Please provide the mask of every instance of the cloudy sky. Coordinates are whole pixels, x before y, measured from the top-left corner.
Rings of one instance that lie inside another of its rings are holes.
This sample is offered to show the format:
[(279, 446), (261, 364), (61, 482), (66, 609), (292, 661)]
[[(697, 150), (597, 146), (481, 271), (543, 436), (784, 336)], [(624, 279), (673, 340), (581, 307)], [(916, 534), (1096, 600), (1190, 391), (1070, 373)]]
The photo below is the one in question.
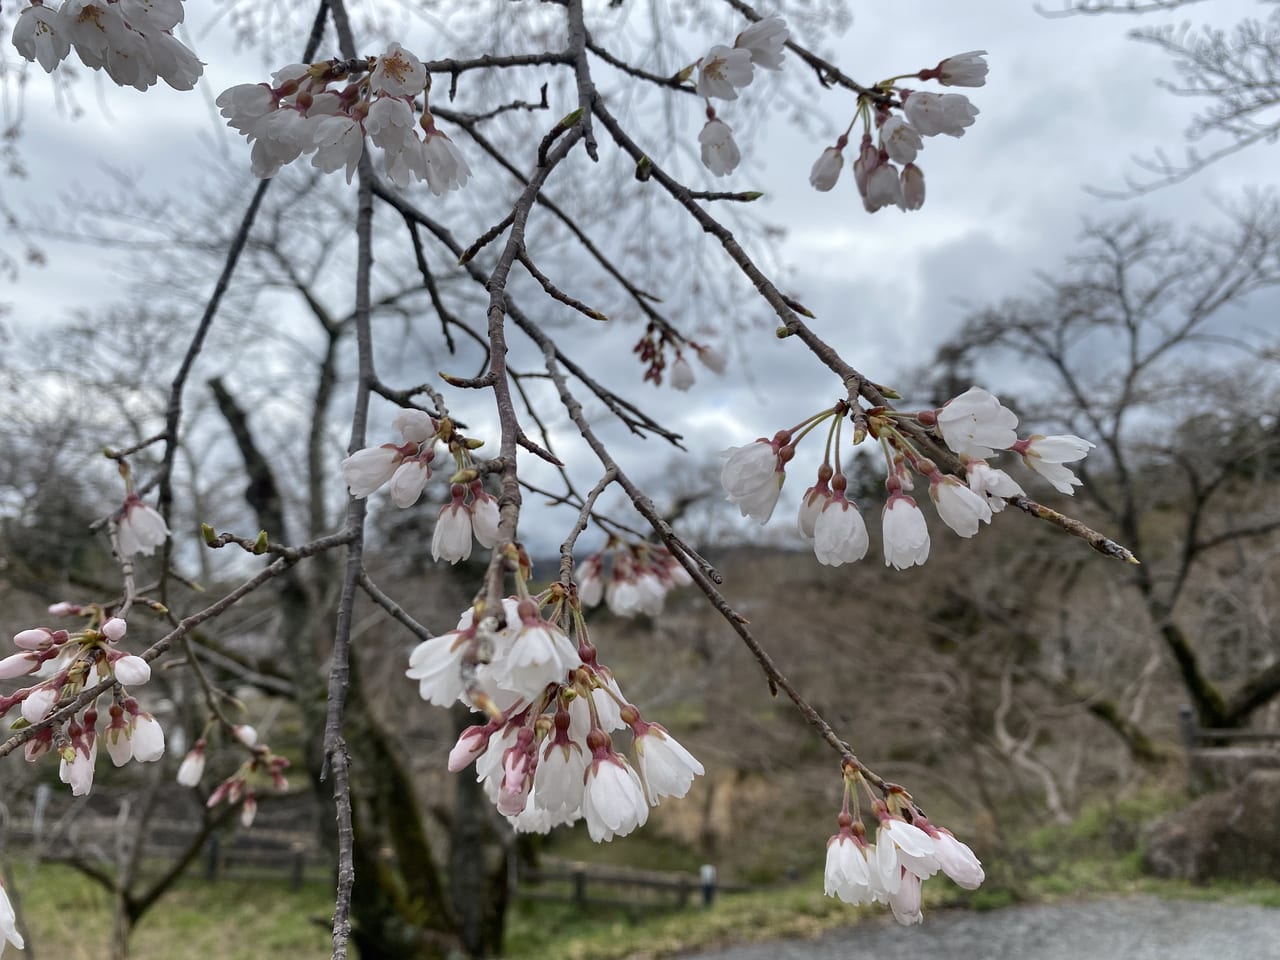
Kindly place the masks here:
[[(786, 287), (818, 315), (816, 327), (865, 373), (889, 383), (927, 359), (973, 307), (1033, 289), (1035, 271), (1055, 271), (1071, 253), (1085, 218), (1116, 217), (1135, 207), (1184, 224), (1216, 219), (1215, 200), (1236, 198), (1246, 187), (1275, 183), (1276, 148), (1262, 144), (1187, 181), (1135, 201), (1105, 201), (1086, 193), (1085, 186), (1118, 187), (1137, 170), (1132, 159), (1164, 146), (1176, 157), (1195, 104), (1169, 95), (1155, 81), (1172, 74), (1165, 55), (1126, 37), (1128, 28), (1191, 20), (1225, 26), (1268, 9), (1251, 0), (1216, 0), (1166, 15), (1046, 18), (1027, 0), (957, 4), (928, 0), (898, 0), (890, 4), (859, 4), (846, 31), (810, 29), (800, 36), (862, 82), (921, 69), (952, 53), (985, 48), (991, 68), (987, 86), (968, 92), (982, 113), (962, 139), (933, 138), (919, 158), (930, 192), (923, 211), (863, 213), (848, 172), (832, 193), (818, 195), (806, 183), (810, 164), (851, 116), (849, 95), (805, 82), (803, 67), (791, 59), (793, 102), (806, 121), (802, 128), (766, 110), (783, 99), (766, 77), (720, 113), (741, 132), (744, 166), (732, 177), (718, 182), (686, 165), (699, 186), (766, 191), (755, 213), (783, 231), (771, 256)], [(27, 72), (20, 149), (31, 176), (3, 184), (3, 198), (19, 212), (53, 202), (72, 188), (90, 193), (119, 189), (121, 171), (129, 188), (150, 199), (193, 191), (211, 154), (243, 158), (248, 180), (246, 151), (220, 124), (209, 103), (227, 85), (265, 79), (264, 50), (237, 44), (226, 11), (250, 6), (190, 4), (187, 37), (209, 66), (197, 93), (179, 94), (162, 87), (143, 94), (86, 79), (74, 93), (83, 113), (73, 117), (41, 71)], [(689, 329), (709, 329), (735, 359), (730, 376), (718, 379), (703, 370), (690, 394), (645, 386), (628, 350), (641, 331), (620, 321), (609, 335), (593, 329), (589, 353), (610, 384), (686, 434), (696, 460), (788, 425), (833, 400), (838, 388), (798, 343), (776, 341), (764, 306), (747, 305), (726, 318), (682, 317)], [(10, 326), (21, 334), (127, 294), (131, 269), (109, 251), (35, 233), (50, 258), (44, 269), (24, 269), (17, 283), (0, 287), (0, 300), (12, 306)], [(406, 47), (439, 57), (450, 34), (446, 4), (426, 18), (391, 12), (383, 23), (404, 24)], [(606, 427), (637, 477), (658, 483), (671, 468), (670, 453), (653, 440), (638, 445)], [(692, 97), (673, 112), (675, 126), (692, 145), (704, 119)], [(5, 44), (6, 99), (12, 114), (18, 77), (14, 52)], [(476, 424), (488, 421), (487, 411), (467, 396), (458, 408)], [(691, 60), (707, 39), (687, 32), (677, 37)], [(573, 471), (587, 487), (595, 476), (584, 457)], [(11, 23), (16, 4), (6, 4), (5, 23)]]

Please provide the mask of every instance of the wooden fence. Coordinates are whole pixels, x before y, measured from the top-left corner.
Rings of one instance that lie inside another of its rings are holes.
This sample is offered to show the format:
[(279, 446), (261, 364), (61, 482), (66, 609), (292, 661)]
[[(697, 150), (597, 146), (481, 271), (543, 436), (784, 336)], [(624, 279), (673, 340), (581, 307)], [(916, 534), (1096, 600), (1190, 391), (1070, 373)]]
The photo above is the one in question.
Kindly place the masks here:
[(653, 871), (544, 858), (538, 869), (521, 869), (515, 892), (521, 898), (575, 903), (578, 907), (601, 906), (630, 909), (683, 909), (696, 902), (706, 902), (720, 892), (741, 892), (752, 888), (742, 884), (714, 882), (705, 890), (699, 876), (691, 873)]

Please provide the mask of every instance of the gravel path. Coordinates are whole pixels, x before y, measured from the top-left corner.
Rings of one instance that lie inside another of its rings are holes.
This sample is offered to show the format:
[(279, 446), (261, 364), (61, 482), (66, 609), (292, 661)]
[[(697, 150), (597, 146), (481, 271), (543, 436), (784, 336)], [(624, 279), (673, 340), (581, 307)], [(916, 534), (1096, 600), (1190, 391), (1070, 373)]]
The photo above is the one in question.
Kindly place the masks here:
[(1280, 960), (1280, 909), (1214, 902), (1171, 901), (1142, 897), (1086, 903), (1016, 907), (981, 913), (939, 910), (925, 916), (924, 925), (903, 929), (888, 916), (814, 940), (758, 944), (687, 956), (685, 960), (970, 960)]

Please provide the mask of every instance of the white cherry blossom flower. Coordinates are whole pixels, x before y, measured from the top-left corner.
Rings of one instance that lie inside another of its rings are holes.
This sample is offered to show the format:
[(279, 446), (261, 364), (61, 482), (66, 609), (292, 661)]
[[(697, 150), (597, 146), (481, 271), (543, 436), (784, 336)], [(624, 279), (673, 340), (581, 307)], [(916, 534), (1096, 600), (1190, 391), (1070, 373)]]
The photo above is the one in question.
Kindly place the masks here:
[(833, 189), (843, 168), (844, 159), (842, 149), (838, 147), (827, 147), (815, 162), (811, 170), (809, 180), (812, 187), (821, 192), (826, 192)]
[(892, 160), (899, 163), (907, 163), (914, 161), (923, 144), (921, 134), (906, 121), (897, 116), (890, 116), (880, 128), (881, 146)]
[(100, 631), (108, 640), (114, 643), (120, 641), (126, 635), (127, 629), (127, 623), (124, 619), (117, 617), (110, 618), (101, 626)]
[(836, 494), (825, 503), (815, 520), (813, 528), (813, 541), (815, 554), (820, 564), (835, 566), (857, 561), (864, 557), (869, 547), (869, 538), (865, 523), (858, 508), (844, 497), (842, 490), (838, 490)]
[(949, 401), (934, 413), (938, 430), (949, 448), (961, 456), (984, 459), (992, 456), (997, 449), (1009, 449), (1017, 440), (1016, 428), (1019, 420), (1012, 411), (1002, 405), (998, 398), (982, 388), (973, 386), (963, 393)]
[(454, 501), (442, 507), (436, 521), (432, 539), (432, 555), (434, 560), (446, 560), (452, 564), (468, 559), (472, 553), (473, 531), (470, 509), (456, 497)]
[(752, 61), (753, 55), (751, 50), (715, 45), (699, 62), (696, 88), (698, 95), (705, 99), (716, 98), (724, 100), (735, 100), (738, 96), (737, 90), (750, 84), (753, 77)]
[(925, 199), (925, 182), (923, 173), (920, 168), (913, 163), (907, 163), (901, 174), (902, 196), (902, 209), (907, 210), (916, 210), (921, 208)]
[(856, 842), (847, 830), (842, 829), (840, 833), (832, 836), (828, 842), (824, 874), (824, 888), (826, 895), (837, 897), (844, 902), (855, 905), (870, 902), (876, 898), (870, 884), (870, 872), (864, 846)]
[(720, 480), (730, 502), (738, 506), (741, 513), (756, 520), (762, 525), (768, 522), (776, 505), (785, 476), (777, 452), (769, 441), (761, 439), (741, 447), (732, 447), (720, 452), (726, 461), (722, 469)]
[(264, 83), (235, 85), (222, 92), (215, 101), (223, 117), (227, 119), (228, 125), (251, 139), (257, 135), (256, 128), (263, 118), (275, 111), (277, 100), (270, 86)]
[(582, 605), (588, 607), (597, 606), (603, 598), (605, 586), (603, 576), (603, 557), (599, 554), (593, 554), (587, 558), (579, 568), (576, 576), (579, 600)]
[(718, 375), (723, 375), (727, 368), (727, 361), (723, 353), (712, 346), (702, 345), (694, 345), (699, 361), (707, 368)]
[(677, 357), (670, 370), (670, 383), (673, 388), (680, 391), (688, 391), (694, 384), (696, 380), (692, 367), (682, 355)]
[(364, 143), (364, 131), (359, 121), (349, 116), (332, 116), (320, 120), (313, 133), (313, 144), (316, 148), (312, 161), (313, 166), (327, 173), (331, 173), (345, 166), (347, 183), (351, 182), (363, 151)]
[(422, 62), (412, 53), (403, 49), (399, 43), (393, 42), (379, 59), (370, 76), (370, 90), (376, 94), (385, 94), (391, 97), (415, 96), (423, 91), (426, 84), (427, 72)]
[(391, 479), (403, 460), (403, 454), (391, 444), (377, 447), (359, 449), (341, 462), (341, 472), (352, 497), (359, 499), (366, 498)]
[(765, 69), (780, 70), (783, 62), (783, 51), (789, 36), (789, 30), (783, 18), (775, 16), (758, 20), (736, 37), (734, 47), (749, 52), (752, 63)]
[(191, 50), (171, 34), (159, 32), (148, 36), (147, 52), (156, 75), (172, 88), (181, 91), (193, 90), (203, 73), (203, 65)]
[(925, 517), (912, 497), (894, 492), (887, 501), (882, 515), (882, 533), (885, 564), (901, 570), (927, 561), (930, 549), (930, 540)]
[(596, 842), (612, 840), (616, 836), (625, 836), (647, 821), (649, 806), (638, 776), (622, 757), (610, 750), (594, 758), (587, 770), (582, 807), (591, 839)]
[(253, 726), (246, 724), (241, 724), (233, 727), (233, 734), (238, 741), (247, 747), (252, 748), (256, 747), (258, 740), (258, 733)]
[(955, 883), (965, 889), (977, 889), (986, 878), (980, 862), (968, 846), (954, 837), (949, 831), (939, 830), (933, 835), (934, 843), (934, 854), (943, 872)]
[(921, 908), (921, 879), (908, 871), (903, 874), (899, 888), (888, 896), (888, 901), (896, 921), (901, 925), (908, 926), (921, 923), (923, 919)]
[(176, 780), (178, 784), (188, 787), (196, 787), (202, 779), (206, 763), (203, 739), (200, 739), (184, 758), (177, 773)]
[(577, 668), (582, 663), (577, 651), (565, 633), (556, 625), (541, 619), (532, 603), (523, 602), (521, 606), (521, 623), (510, 649), (502, 659), (502, 671), (495, 677), (500, 686), (518, 693), (525, 699), (533, 699), (550, 683), (563, 682), (569, 671)]
[(134, 494), (130, 494), (125, 501), (122, 515), (118, 525), (118, 541), (121, 552), (126, 558), (136, 554), (151, 555), (157, 547), (162, 546), (170, 534), (163, 517), (158, 511), (146, 505)]
[(968, 538), (976, 535), (982, 522), (991, 523), (992, 511), (985, 497), (976, 493), (953, 476), (944, 476), (936, 472), (930, 476), (930, 495), (941, 519), (960, 536)]
[(157, 31), (168, 31), (173, 29), (184, 20), (184, 12), (182, 0), (120, 0), (119, 5), (126, 20), (135, 27), (149, 27)]
[(635, 737), (634, 741), (640, 777), (651, 805), (657, 806), (662, 797), (683, 798), (688, 792), (695, 777), (705, 774), (704, 766), (684, 747), (658, 724), (647, 724)]
[(0, 884), (0, 952), (2, 954), (5, 942), (20, 950), (24, 949), (24, 940), (17, 928), (16, 915), (9, 898), (2, 884)]
[(534, 778), (534, 805), (554, 814), (579, 811), (584, 797), (584, 780), (587, 763), (587, 756), (582, 745), (577, 741), (568, 738), (562, 743), (553, 740), (545, 746)]
[[(406, 443), (426, 443), (435, 436), (439, 428), (438, 424), (432, 416), (424, 411), (411, 408), (403, 408), (392, 421), (392, 428), (400, 432)], [(408, 106), (401, 101), (379, 101), (373, 105), (375, 109), (383, 102), (397, 103), (408, 111)], [(368, 119), (372, 119), (374, 113), (372, 109)]]
[(34, 724), (43, 719), (52, 711), (59, 697), (60, 691), (52, 686), (47, 684), (39, 687), (23, 699), (21, 706), (21, 714), (28, 723)]
[(38, 62), (45, 71), (51, 73), (70, 51), (70, 42), (57, 30), (57, 11), (45, 5), (28, 5), (19, 15), (12, 37), (13, 45), (25, 60)]
[(461, 660), (474, 633), (474, 629), (469, 627), (461, 631), (451, 631), (418, 644), (411, 652), (406, 676), (419, 681), (419, 694), (422, 699), (438, 706), (449, 707), (462, 696), (464, 689), (461, 673)]
[(388, 489), (390, 497), (396, 506), (403, 509), (410, 507), (418, 501), (431, 475), (430, 465), (420, 457), (402, 462), (392, 475)]
[(59, 767), (59, 778), (61, 782), (70, 785), (73, 797), (85, 796), (90, 793), (94, 777), (96, 758), (96, 740), (90, 745), (82, 741), (74, 746), (74, 758), (69, 762), (65, 757), (61, 759)]
[(500, 512), (497, 500), (485, 492), (477, 482), (471, 487), (473, 499), (471, 504), (472, 528), (476, 541), (485, 549), (491, 549), (497, 544), (500, 521)]
[(130, 687), (145, 684), (151, 678), (151, 666), (140, 657), (132, 655), (126, 655), (115, 661), (112, 666), (115, 679), (120, 683)]
[(130, 737), (134, 759), (140, 762), (151, 762), (159, 760), (163, 756), (165, 745), (163, 730), (159, 722), (149, 713), (139, 712), (134, 719)]
[(984, 85), (989, 66), (984, 58), (988, 52), (984, 50), (976, 50), (952, 56), (941, 61), (936, 69), (938, 81), (944, 85), (970, 87), (979, 87)]
[(1061, 464), (1082, 460), (1095, 445), (1089, 441), (1073, 435), (1046, 436), (1038, 434), (1014, 444), (1009, 448), (1020, 455), (1025, 465), (1048, 480), (1059, 492), (1069, 495), (1073, 494), (1073, 487), (1083, 485), (1070, 469)]
[(955, 137), (962, 137), (965, 129), (972, 124), (980, 111), (962, 94), (936, 94), (928, 92), (912, 91), (905, 97), (904, 108), (908, 120), (923, 137), (944, 134)]
[(866, 193), (864, 199), (864, 207), (869, 212), (874, 212), (886, 206), (902, 206), (903, 202), (899, 170), (890, 162), (881, 162), (867, 177)]
[(701, 145), (701, 158), (704, 165), (716, 176), (722, 177), (731, 174), (741, 161), (740, 151), (733, 138), (731, 128), (720, 119), (710, 119), (700, 132), (698, 138)]
[(425, 167), (426, 181), (433, 194), (438, 196), (452, 190), (462, 188), (471, 176), (471, 171), (461, 151), (448, 136), (436, 129), (433, 122), (426, 131), (423, 152)]
[(983, 459), (966, 461), (966, 472), (969, 485), (974, 492), (984, 497), (993, 513), (1001, 512), (1006, 505), (1005, 497), (1025, 496), (1025, 492), (1018, 483), (1002, 470), (992, 467)]

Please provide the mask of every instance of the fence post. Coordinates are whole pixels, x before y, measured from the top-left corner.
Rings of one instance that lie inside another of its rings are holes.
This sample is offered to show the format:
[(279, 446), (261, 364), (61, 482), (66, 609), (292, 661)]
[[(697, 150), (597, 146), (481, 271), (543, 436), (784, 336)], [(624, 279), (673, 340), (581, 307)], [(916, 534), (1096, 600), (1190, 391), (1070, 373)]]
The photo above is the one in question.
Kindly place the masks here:
[(583, 867), (581, 865), (574, 867), (573, 876), (574, 900), (576, 907), (583, 908), (586, 906), (586, 873)]
[(220, 857), (219, 846), (219, 835), (216, 831), (209, 835), (207, 846), (206, 881), (213, 882), (217, 880), (218, 870)]
[(293, 854), (292, 863), (291, 888), (295, 893), (302, 888), (304, 875), (305, 847), (300, 843), (296, 842), (292, 846)]
[(1199, 735), (1194, 712), (1190, 706), (1184, 704), (1180, 706), (1178, 712), (1180, 729), (1185, 749), (1189, 752), (1199, 747)]

